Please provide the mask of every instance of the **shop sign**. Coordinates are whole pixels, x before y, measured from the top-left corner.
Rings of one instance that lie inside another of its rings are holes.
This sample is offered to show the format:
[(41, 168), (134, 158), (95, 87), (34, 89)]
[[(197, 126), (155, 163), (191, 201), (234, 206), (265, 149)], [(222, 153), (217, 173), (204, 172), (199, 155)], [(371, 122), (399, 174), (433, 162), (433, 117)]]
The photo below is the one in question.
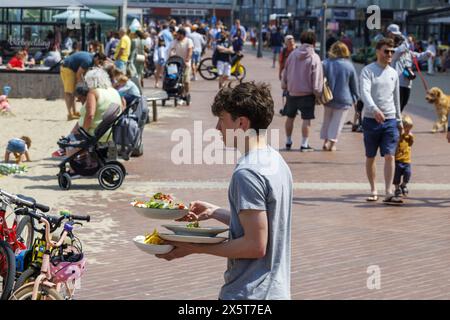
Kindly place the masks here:
[(353, 9), (333, 9), (333, 19), (338, 20), (355, 20), (355, 10)]

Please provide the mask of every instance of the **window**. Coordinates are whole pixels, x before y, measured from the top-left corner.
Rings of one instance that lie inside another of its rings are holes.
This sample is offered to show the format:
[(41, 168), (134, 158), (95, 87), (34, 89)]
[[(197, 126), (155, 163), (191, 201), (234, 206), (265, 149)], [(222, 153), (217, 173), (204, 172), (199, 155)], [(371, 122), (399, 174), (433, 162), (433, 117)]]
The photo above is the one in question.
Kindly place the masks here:
[(21, 9), (8, 9), (8, 21), (21, 21)]
[(22, 21), (27, 22), (40, 22), (41, 20), (41, 10), (39, 9), (23, 9), (23, 14)]

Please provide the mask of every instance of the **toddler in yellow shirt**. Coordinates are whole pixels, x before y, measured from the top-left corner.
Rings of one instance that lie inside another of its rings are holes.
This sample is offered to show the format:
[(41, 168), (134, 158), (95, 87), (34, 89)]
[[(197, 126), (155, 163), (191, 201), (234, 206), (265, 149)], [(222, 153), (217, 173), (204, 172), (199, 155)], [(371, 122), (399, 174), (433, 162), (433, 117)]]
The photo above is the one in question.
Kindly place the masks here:
[(396, 151), (395, 160), (395, 171), (393, 184), (395, 185), (395, 196), (401, 196), (399, 195), (407, 196), (409, 192), (407, 186), (411, 176), (411, 147), (414, 141), (414, 137), (411, 131), (413, 124), (411, 117), (406, 114), (402, 119), (404, 131), (399, 140), (398, 146)]

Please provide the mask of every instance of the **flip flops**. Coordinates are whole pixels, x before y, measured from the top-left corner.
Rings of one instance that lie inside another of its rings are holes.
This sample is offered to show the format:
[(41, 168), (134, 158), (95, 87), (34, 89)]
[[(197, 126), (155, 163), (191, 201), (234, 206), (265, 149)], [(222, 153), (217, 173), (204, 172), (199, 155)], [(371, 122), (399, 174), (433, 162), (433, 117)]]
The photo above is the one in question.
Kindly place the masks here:
[(389, 195), (391, 196), (386, 196), (386, 197), (383, 201), (384, 204), (391, 205), (402, 205), (404, 203), (402, 199), (401, 198), (394, 195)]
[(373, 194), (371, 195), (365, 199), (367, 200), (365, 201), (372, 202), (378, 201), (378, 196), (379, 195)]

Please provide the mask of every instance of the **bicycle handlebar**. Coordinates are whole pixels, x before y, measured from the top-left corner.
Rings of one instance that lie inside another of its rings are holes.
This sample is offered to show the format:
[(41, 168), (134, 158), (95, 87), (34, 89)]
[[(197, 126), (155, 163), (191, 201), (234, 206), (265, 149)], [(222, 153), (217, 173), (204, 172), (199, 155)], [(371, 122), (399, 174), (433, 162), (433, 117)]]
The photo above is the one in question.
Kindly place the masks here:
[(50, 211), (50, 207), (47, 206), (36, 202), (36, 200), (30, 197), (28, 197), (21, 195), (14, 195), (0, 189), (0, 196), (2, 196), (6, 197), (11, 200), (14, 204), (18, 205), (22, 205), (32, 209), (38, 209), (42, 211), (42, 212), (46, 212)]

